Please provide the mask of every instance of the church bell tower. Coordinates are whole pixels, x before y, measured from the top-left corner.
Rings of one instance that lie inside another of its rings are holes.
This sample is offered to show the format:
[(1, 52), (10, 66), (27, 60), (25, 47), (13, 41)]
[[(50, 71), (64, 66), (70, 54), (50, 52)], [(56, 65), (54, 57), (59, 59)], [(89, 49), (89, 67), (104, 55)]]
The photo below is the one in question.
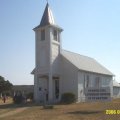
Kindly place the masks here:
[(39, 25), (33, 29), (35, 32), (35, 68), (32, 73), (34, 74), (34, 97), (35, 101), (40, 102), (44, 101), (43, 94), (45, 91), (46, 93), (46, 95), (45, 96), (47, 101), (53, 101), (53, 100), (55, 97), (55, 92), (56, 94), (55, 87), (54, 79), (60, 79), (59, 76), (60, 72), (59, 67), (60, 58), (61, 46), (61, 35), (62, 29), (57, 25), (56, 24), (51, 10), (48, 3), (47, 3), (42, 17), (41, 21)]

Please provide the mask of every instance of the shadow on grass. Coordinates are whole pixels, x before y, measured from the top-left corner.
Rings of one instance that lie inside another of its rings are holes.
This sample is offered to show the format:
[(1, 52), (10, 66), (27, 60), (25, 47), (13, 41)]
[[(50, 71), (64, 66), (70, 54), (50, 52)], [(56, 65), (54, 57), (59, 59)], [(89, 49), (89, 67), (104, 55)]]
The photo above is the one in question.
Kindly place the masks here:
[(11, 103), (9, 104), (4, 104), (0, 105), (0, 109), (9, 109), (7, 108), (13, 109), (11, 108), (15, 109), (13, 108), (25, 107), (25, 105), (19, 104), (19, 105)]
[(93, 114), (102, 113), (104, 111), (75, 111), (73, 112), (68, 112), (68, 114), (83, 114), (87, 115), (88, 114)]
[(7, 108), (13, 109), (11, 108), (15, 109), (14, 108), (26, 107), (39, 106), (41, 105), (36, 104), (33, 102), (26, 102), (28, 103), (16, 104), (13, 103), (5, 104), (0, 105), (0, 109), (9, 109)]

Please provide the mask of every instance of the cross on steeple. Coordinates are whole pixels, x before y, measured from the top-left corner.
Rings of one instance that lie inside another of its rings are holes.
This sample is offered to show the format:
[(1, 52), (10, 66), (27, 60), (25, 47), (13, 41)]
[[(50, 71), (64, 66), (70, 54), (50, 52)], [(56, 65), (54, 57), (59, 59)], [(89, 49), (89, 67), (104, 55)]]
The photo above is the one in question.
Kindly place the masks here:
[(48, 3), (48, 0), (45, 1)]

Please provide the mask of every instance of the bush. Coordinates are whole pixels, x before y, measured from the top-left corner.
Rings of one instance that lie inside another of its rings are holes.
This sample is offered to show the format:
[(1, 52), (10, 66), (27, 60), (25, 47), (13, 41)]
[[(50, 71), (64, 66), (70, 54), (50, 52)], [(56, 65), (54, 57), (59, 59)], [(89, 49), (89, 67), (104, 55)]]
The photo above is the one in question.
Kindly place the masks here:
[(62, 93), (61, 101), (62, 103), (69, 104), (75, 102), (75, 95), (72, 93), (64, 93), (63, 95)]
[(16, 104), (20, 104), (24, 102), (24, 96), (23, 98), (22, 94), (16, 94), (13, 98), (13, 102)]
[(43, 108), (46, 109), (53, 109), (55, 107), (52, 105), (44, 105)]

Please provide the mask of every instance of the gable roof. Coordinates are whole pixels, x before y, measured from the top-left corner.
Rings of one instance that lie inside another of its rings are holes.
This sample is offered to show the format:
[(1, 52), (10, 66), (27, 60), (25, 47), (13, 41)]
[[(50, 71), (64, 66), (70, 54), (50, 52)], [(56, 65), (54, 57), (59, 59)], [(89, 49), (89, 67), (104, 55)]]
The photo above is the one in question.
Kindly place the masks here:
[(107, 75), (114, 76), (112, 72), (111, 72), (103, 66), (96, 61), (95, 59), (85, 56), (79, 54), (64, 50), (62, 50), (62, 56), (63, 56), (75, 66), (80, 70), (91, 72), (96, 73)]
[(120, 84), (118, 82), (114, 80), (113, 82), (113, 86), (116, 87), (120, 87)]

